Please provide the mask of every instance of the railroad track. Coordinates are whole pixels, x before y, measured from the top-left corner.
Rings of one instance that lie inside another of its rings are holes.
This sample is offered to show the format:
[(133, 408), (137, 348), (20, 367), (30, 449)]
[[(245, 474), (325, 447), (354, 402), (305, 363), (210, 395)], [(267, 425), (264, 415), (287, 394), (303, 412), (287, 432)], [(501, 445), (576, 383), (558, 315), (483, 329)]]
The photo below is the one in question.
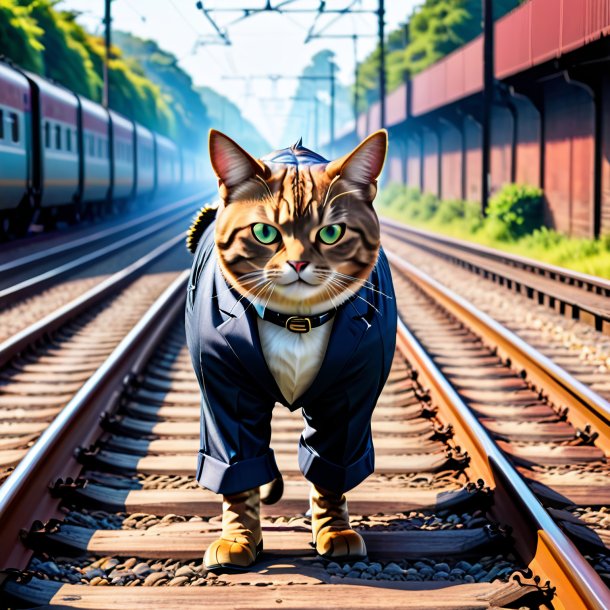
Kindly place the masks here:
[[(409, 241), (405, 241), (398, 233), (384, 233), (385, 245), (441, 283), (472, 303), (479, 309), (519, 336), (524, 341), (535, 348), (606, 400), (610, 400), (610, 336), (596, 331), (593, 326), (574, 319), (569, 319), (543, 305), (534, 302), (523, 293), (519, 294), (508, 289), (506, 285), (501, 285), (443, 259)], [(579, 291), (580, 299), (587, 298), (588, 291)]]
[[(296, 447), (302, 424), (298, 415), (278, 406), (273, 419), (272, 443), (286, 481), (286, 494), (278, 504), (263, 507), (265, 555), (252, 571), (241, 575), (212, 575), (201, 568), (203, 551), (220, 529), (218, 496), (198, 488), (193, 478), (199, 431), (198, 389), (186, 349), (181, 318), (187, 277), (185, 273), (172, 284), (45, 431), (0, 490), (1, 567), (19, 570), (5, 572), (2, 592), (6, 605), (17, 607), (53, 606), (86, 608), (183, 607), (271, 607), (310, 608), (319, 603), (328, 608), (506, 608), (511, 607), (606, 608), (610, 600), (607, 587), (558, 524), (560, 518), (541, 505), (491, 433), (490, 412), (477, 421), (472, 402), (467, 406), (413, 334), (399, 323), (398, 347), (389, 379), (373, 416), (376, 457), (376, 473), (348, 495), (353, 525), (361, 530), (369, 548), (369, 561), (343, 565), (318, 559), (309, 545), (308, 486), (297, 470)], [(463, 367), (469, 375), (471, 351), (481, 347), (462, 330), (440, 357), (464, 357)], [(415, 302), (397, 277), (398, 298), (403, 315), (423, 301)], [(534, 417), (555, 417), (552, 407), (545, 403), (546, 412), (530, 410)], [(430, 324), (421, 332), (435, 340)], [(520, 416), (513, 408), (511, 421)]]
[[(126, 267), (172, 239), (188, 225), (188, 218), (197, 207), (198, 199), (177, 202), (180, 210), (166, 210), (160, 219), (145, 221), (143, 227), (121, 227), (123, 234), (113, 243), (116, 234), (106, 235), (96, 242), (97, 246), (81, 257), (69, 259), (73, 254), (68, 251), (62, 255), (54, 254), (54, 249), (33, 252), (2, 265), (7, 268), (2, 274), (5, 285), (0, 291), (0, 303), (5, 296), (4, 305), (0, 307), (0, 344), (5, 342), (93, 289)], [(57, 270), (49, 269), (57, 259)], [(29, 261), (28, 265), (21, 265), (21, 261)], [(11, 278), (15, 281), (15, 285), (10, 286)], [(19, 272), (20, 266), (24, 271), (24, 275)], [(132, 228), (135, 233), (130, 236)]]
[(578, 272), (475, 244), (411, 227), (384, 217), (381, 222), (384, 232), (434, 255), (535, 300), (539, 305), (544, 305), (569, 318), (579, 320), (592, 326), (598, 331), (610, 335), (610, 280)]
[(204, 199), (200, 196), (186, 198), (153, 213), (75, 240), (69, 241), (62, 245), (36, 251), (0, 264), (0, 275), (3, 279), (0, 285), (0, 343), (98, 284), (112, 273), (124, 267), (127, 263), (145, 255), (162, 243), (173, 238), (178, 231), (183, 229), (197, 207), (197, 202)]
[[(149, 252), (126, 265), (119, 263), (120, 270), (115, 273), (93, 278), (93, 286), (83, 294), (56, 309), (49, 303), (49, 313), (0, 343), (0, 485), (26, 455), (30, 448), (67, 403), (135, 324), (151, 304), (189, 261), (184, 245), (185, 205), (191, 214), (193, 199), (178, 201), (178, 218), (174, 216), (175, 210), (166, 210), (160, 215), (170, 226), (150, 239), (162, 242), (158, 245), (148, 239), (144, 244)], [(127, 227), (115, 227), (123, 231), (134, 229), (133, 222)], [(109, 238), (105, 230), (102, 239)], [(9, 310), (5, 315), (15, 314)]]

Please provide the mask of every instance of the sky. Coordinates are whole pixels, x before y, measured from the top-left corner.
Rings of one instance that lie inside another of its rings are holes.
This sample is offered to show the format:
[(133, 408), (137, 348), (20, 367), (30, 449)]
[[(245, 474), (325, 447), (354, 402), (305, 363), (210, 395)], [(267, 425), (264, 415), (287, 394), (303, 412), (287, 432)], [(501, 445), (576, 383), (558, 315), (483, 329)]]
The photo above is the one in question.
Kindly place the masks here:
[[(232, 46), (221, 46), (211, 24), (197, 8), (195, 0), (112, 0), (112, 27), (141, 37), (155, 39), (161, 47), (177, 56), (181, 67), (191, 75), (195, 84), (209, 86), (226, 96), (240, 107), (244, 116), (252, 122), (273, 146), (285, 146), (278, 139), (282, 132), (297, 84), (295, 79), (268, 80), (255, 78), (248, 81), (234, 77), (269, 75), (298, 75), (316, 52), (328, 47), (335, 52), (340, 70), (338, 77), (345, 85), (353, 83), (354, 62), (353, 33), (363, 34), (358, 40), (357, 58), (361, 61), (376, 46), (377, 16), (369, 12), (353, 15), (343, 15), (334, 23), (330, 23), (336, 16), (327, 15), (316, 23), (317, 31), (324, 29), (326, 34), (350, 37), (318, 39), (305, 44), (304, 40), (316, 14), (260, 13), (233, 25), (228, 24), (244, 13), (238, 12), (217, 13), (213, 15), (221, 29), (227, 32)], [(103, 34), (104, 0), (62, 0), (58, 8), (80, 11), (79, 22), (94, 33)], [(386, 33), (404, 22), (421, 0), (386, 0)], [(204, 0), (205, 8), (262, 8), (268, 0)], [(378, 0), (326, 0), (327, 9), (340, 9), (352, 3), (355, 9), (370, 11), (377, 9)], [(287, 9), (317, 9), (319, 0), (269, 0), (273, 7), (285, 1)], [(283, 100), (274, 103), (271, 98)]]

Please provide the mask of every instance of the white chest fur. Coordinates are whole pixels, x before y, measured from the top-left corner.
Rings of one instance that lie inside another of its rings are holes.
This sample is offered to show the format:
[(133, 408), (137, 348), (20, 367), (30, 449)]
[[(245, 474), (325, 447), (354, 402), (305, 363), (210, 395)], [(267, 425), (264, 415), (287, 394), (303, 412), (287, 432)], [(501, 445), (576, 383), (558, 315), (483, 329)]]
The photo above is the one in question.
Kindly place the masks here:
[(257, 322), (262, 349), (266, 362), (282, 393), (288, 404), (293, 404), (309, 387), (320, 369), (327, 347), (332, 327), (333, 320), (313, 329), (307, 333), (295, 333), (270, 322), (258, 318)]

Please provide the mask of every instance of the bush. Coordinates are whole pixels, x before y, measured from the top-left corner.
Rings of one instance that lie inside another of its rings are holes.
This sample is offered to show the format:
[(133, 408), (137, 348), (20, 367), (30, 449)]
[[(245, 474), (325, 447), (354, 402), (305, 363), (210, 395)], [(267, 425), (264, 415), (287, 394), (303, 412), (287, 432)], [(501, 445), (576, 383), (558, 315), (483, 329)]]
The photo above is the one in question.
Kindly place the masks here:
[[(540, 225), (542, 216), (541, 204), (542, 192), (531, 187), (514, 185), (506, 187), (494, 197), (489, 216), (483, 217), (478, 203), (455, 200), (439, 201), (436, 197), (422, 194), (416, 189), (394, 184), (380, 191), (377, 205), (381, 212), (412, 225), (430, 229), (462, 239), (471, 240), (482, 244), (594, 275), (610, 278), (610, 234), (597, 240), (574, 238)], [(531, 232), (525, 233), (533, 225)]]
[(526, 185), (509, 184), (504, 186), (499, 192), (490, 199), (487, 211), (487, 217), (485, 223), (485, 230), (492, 237), (501, 241), (513, 241), (531, 233), (542, 226), (543, 213), (542, 206), (543, 193), (539, 188)]
[(436, 196), (429, 194), (423, 194), (415, 206), (413, 204), (413, 218), (422, 221), (429, 221), (436, 213), (439, 208), (440, 202)]
[(447, 200), (441, 202), (435, 215), (435, 220), (442, 224), (450, 224), (458, 220), (464, 219), (466, 202), (462, 200)]

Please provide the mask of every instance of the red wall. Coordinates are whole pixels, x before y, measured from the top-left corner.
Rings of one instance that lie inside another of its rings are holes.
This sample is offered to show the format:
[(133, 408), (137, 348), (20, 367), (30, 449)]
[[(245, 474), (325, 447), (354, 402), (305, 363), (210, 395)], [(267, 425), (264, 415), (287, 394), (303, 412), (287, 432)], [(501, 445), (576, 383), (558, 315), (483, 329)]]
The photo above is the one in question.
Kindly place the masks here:
[(405, 170), (405, 166), (403, 144), (400, 137), (390, 138), (389, 143), (388, 157), (387, 157), (385, 173), (385, 182), (392, 183), (405, 183), (405, 178), (404, 174)]
[(590, 95), (580, 87), (570, 85), (558, 78), (545, 85), (545, 135), (546, 139), (545, 172), (546, 219), (549, 226), (579, 236), (590, 236), (593, 232), (593, 217), (592, 213), (594, 197), (593, 184), (594, 160), (594, 105)]
[(407, 182), (408, 186), (421, 189), (420, 179), (421, 173), (421, 140), (419, 136), (415, 134), (411, 134), (407, 139)]
[(446, 123), (442, 123), (439, 130), (441, 141), (441, 149), (442, 153), (441, 162), (441, 199), (463, 199), (462, 186), (462, 138), (460, 130), (456, 126)]
[(465, 193), (467, 201), (480, 201), (481, 197), (481, 174), (482, 170), (481, 139), (481, 126), (470, 118), (466, 118), (464, 122), (464, 128), (466, 152), (466, 161), (465, 174), (466, 186)]
[(504, 106), (494, 106), (492, 113), (491, 130), (491, 190), (492, 194), (506, 184), (511, 182), (513, 129), (514, 124), (513, 117), (510, 110)]
[(423, 132), (424, 144), (423, 148), (424, 156), (423, 162), (424, 166), (424, 177), (423, 192), (439, 196), (438, 181), (439, 177), (438, 172), (438, 165), (439, 161), (438, 148), (439, 144), (437, 134), (433, 131), (425, 128)]
[(517, 132), (516, 169), (516, 183), (540, 186), (540, 116), (538, 111), (528, 99), (512, 98), (518, 114)]
[(602, 153), (601, 157), (602, 175), (601, 212), (601, 223), (600, 234), (610, 235), (610, 108), (608, 104), (610, 100), (610, 78), (606, 76), (603, 81), (602, 101), (604, 99), (604, 105), (602, 131)]

